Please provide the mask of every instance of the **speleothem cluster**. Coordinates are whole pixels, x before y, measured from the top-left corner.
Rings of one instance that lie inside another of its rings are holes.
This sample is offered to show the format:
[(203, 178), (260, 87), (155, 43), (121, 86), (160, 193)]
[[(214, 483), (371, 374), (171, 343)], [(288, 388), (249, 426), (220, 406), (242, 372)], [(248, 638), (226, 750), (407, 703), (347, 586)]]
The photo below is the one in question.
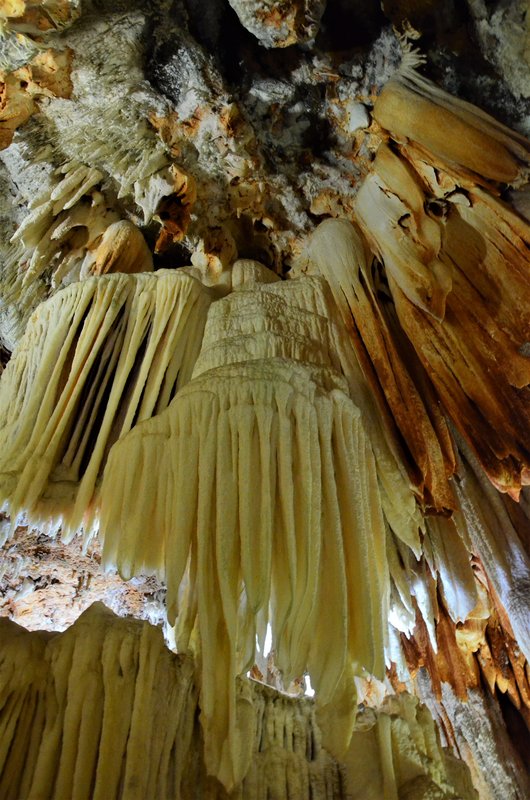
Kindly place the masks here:
[[(1, 333), (4, 349), (14, 349), (0, 381), (0, 501), (4, 504), (6, 547), (16, 547), (17, 524), (101, 549), (101, 565), (129, 582), (153, 575), (165, 588), (166, 630), (178, 656), (147, 623), (119, 620), (95, 605), (64, 634), (31, 634), (5, 623), (0, 657), (2, 754), (0, 785), (12, 797), (191, 797), (200, 785), (203, 797), (304, 797), (472, 798), (476, 794), (465, 768), (443, 753), (430, 714), (404, 691), (416, 691), (444, 716), (444, 692), (468, 701), (482, 680), (508, 694), (524, 721), (530, 720), (530, 554), (526, 491), (529, 481), (530, 226), (524, 212), (530, 148), (525, 138), (421, 76), (421, 59), (404, 39), (401, 67), (369, 98), (338, 91), (323, 107), (338, 126), (331, 172), (323, 179), (323, 161), (292, 181), (271, 169), (271, 141), (256, 129), (259, 107), (238, 108), (212, 62), (183, 28), (170, 58), (156, 60), (156, 81), (169, 87), (164, 98), (145, 81), (134, 54), (144, 19), (137, 8), (114, 15), (21, 3), (6, 13), (5, 35), (25, 49), (25, 79), (10, 48), (11, 70), (6, 81), (5, 168), (27, 194), (40, 163), (43, 191), (5, 223), (15, 229), (3, 242)], [(267, 3), (267, 15), (233, 2), (239, 18), (266, 48), (313, 41), (323, 4)], [(46, 104), (40, 107), (38, 52), (51, 44), (65, 47), (75, 96), (46, 83)], [(443, 735), (468, 760), (476, 787), (483, 788), (472, 745), (445, 720)], [(252, 682), (247, 676), (290, 688), (310, 679), (316, 698), (291, 698)], [(359, 776), (360, 754), (367, 751), (378, 767)], [(116, 86), (129, 89), (130, 103), (120, 105)], [(117, 45), (102, 61), (104, 36)], [(263, 661), (269, 637), (274, 657)]]

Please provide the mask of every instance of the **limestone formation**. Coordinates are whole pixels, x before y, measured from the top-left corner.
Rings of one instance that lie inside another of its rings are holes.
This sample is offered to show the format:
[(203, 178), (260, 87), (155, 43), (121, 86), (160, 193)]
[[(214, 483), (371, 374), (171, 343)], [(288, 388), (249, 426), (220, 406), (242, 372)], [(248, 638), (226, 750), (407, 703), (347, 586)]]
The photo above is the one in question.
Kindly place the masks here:
[[(101, 604), (93, 604), (65, 634), (31, 633), (6, 620), (0, 620), (0, 695), (2, 706), (0, 726), (0, 791), (5, 797), (96, 798), (124, 797), (130, 800), (151, 797), (220, 800), (235, 798), (293, 800), (310, 796), (316, 800), (364, 799), (370, 797), (429, 798), (473, 800), (477, 797), (461, 764), (442, 748), (428, 711), (412, 697), (404, 694), (384, 704), (377, 712), (367, 709), (360, 714), (349, 751), (340, 765), (323, 749), (311, 699), (296, 700), (248, 679), (239, 681), (236, 700), (245, 718), (241, 757), (248, 765), (243, 783), (230, 795), (205, 772), (193, 662), (188, 656), (172, 654), (165, 646), (161, 632), (147, 623), (117, 618)], [(356, 775), (363, 764), (362, 782)]]
[[(521, 3), (389, 2), (210, 1), (7, 0), (0, 4), (0, 364), (1, 613), (47, 633), (24, 631), (6, 620), (0, 627), (0, 794), (18, 799), (91, 797), (348, 798), (519, 800), (530, 793), (524, 762), (530, 743), (530, 657), (529, 248), (530, 244), (528, 110)], [(130, 619), (123, 620), (96, 604), (99, 599)]]
[(252, 0), (245, 2), (238, 0), (230, 0), (230, 4), (237, 14), (243, 26), (256, 36), (265, 47), (284, 47), (315, 38), (320, 20), (325, 6), (325, 0), (288, 0), (288, 2), (271, 0)]

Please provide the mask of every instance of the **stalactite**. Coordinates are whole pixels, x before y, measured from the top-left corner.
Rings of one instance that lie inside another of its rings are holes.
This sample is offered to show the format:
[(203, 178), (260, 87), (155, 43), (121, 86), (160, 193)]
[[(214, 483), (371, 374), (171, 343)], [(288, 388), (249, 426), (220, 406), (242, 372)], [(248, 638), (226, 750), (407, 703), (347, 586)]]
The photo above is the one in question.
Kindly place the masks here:
[[(312, 236), (308, 249), (308, 257), (318, 270), (328, 281), (366, 378), (378, 402), (390, 434), (395, 440), (395, 447), (409, 468), (409, 475), (424, 510), (448, 513), (455, 508), (454, 494), (449, 481), (455, 470), (455, 457), (445, 421), (437, 411), (434, 398), (423, 399), (408, 371), (391, 330), (378, 303), (366, 245), (359, 232), (345, 220), (328, 220), (320, 225)], [(398, 441), (403, 443), (404, 453), (399, 451)]]
[(469, 183), (482, 185), (503, 184), (517, 186), (525, 183), (529, 176), (530, 145), (525, 137), (508, 128), (475, 106), (449, 94), (424, 77), (416, 70), (417, 60), (412, 52), (404, 55), (402, 66), (382, 90), (374, 106), (374, 118), (398, 143), (406, 147), (412, 141), (419, 148), (425, 161), (457, 174)]
[[(257, 620), (271, 621), (278, 665), (288, 681), (307, 670), (316, 689), (320, 714), (331, 719), (321, 723), (339, 754), (347, 747), (355, 713), (354, 672), (383, 676), (384, 619), (388, 585), (384, 531), (374, 458), (360, 415), (337, 368), (323, 282), (317, 278), (243, 286), (211, 306), (201, 350), (191, 380), (166, 411), (141, 424), (111, 452), (103, 481), (100, 532), (105, 541), (103, 559), (126, 576), (155, 571), (168, 582), (168, 618), (176, 620), (178, 648), (188, 648), (193, 630), (202, 662), (201, 701), (208, 767), (228, 786), (241, 780), (240, 728), (234, 703), (235, 677), (254, 663)], [(179, 587), (185, 575), (185, 600), (179, 600)], [(133, 474), (125, 469), (126, 462), (139, 465)], [(145, 538), (147, 525), (154, 533)]]
[[(181, 654), (164, 649), (161, 632), (94, 607), (64, 634), (31, 634), (0, 624), (0, 792), (9, 797), (196, 797), (259, 800), (317, 798), (473, 798), (465, 768), (443, 753), (431, 718), (403, 688), (424, 694), (444, 722), (447, 741), (469, 756), (481, 792), (488, 783), (474, 768), (485, 763), (476, 735), (478, 688), (502, 697), (506, 719), (530, 725), (528, 590), (530, 583), (530, 527), (524, 487), (530, 482), (528, 222), (525, 218), (530, 149), (525, 139), (469, 104), (447, 94), (417, 72), (423, 58), (387, 30), (376, 42), (362, 67), (338, 48), (337, 20), (354, 18), (361, 4), (312, 0), (231, 0), (226, 20), (213, 0), (203, 19), (196, 0), (175, 4), (121, 4), (10, 0), (0, 11), (5, 62), (0, 128), (2, 172), (9, 178), (10, 209), (1, 208), (0, 343), (14, 352), (0, 383), (0, 476), (1, 528), (9, 535), (21, 520), (69, 541), (81, 531), (85, 546), (103, 547), (103, 563), (117, 585), (157, 585), (157, 612)], [(277, 686), (300, 685), (310, 676), (316, 699), (286, 697), (243, 677), (260, 674), (268, 631), (274, 648), (267, 661)], [(507, 796), (517, 797), (516, 758), (498, 783)], [(385, 671), (397, 693), (375, 710), (366, 705), (390, 690)], [(402, 48), (402, 65), (375, 97), (396, 60)], [(272, 62), (266, 48), (300, 44), (278, 54)], [(458, 714), (470, 723), (460, 736)]]
[(16, 306), (18, 321), (6, 327), (5, 321), (1, 326), (1, 336), (11, 350), (21, 336), (31, 313), (39, 303), (59, 288), (80, 279), (110, 272), (148, 272), (153, 270), (152, 255), (139, 228), (128, 220), (120, 219), (120, 215), (101, 186), (104, 176), (100, 171), (75, 162), (68, 162), (58, 169), (53, 189), (32, 199), (31, 209), (10, 239), (0, 279), (0, 314)]
[(64, 536), (75, 533), (82, 523), (89, 536), (94, 518), (98, 485), (109, 449), (116, 440), (140, 420), (164, 409), (170, 402), (176, 390), (190, 378), (200, 345), (210, 295), (196, 280), (186, 275), (160, 271), (135, 275), (118, 274), (92, 278), (61, 291), (38, 308), (2, 377), (2, 427), (1, 496), (14, 519), (22, 511), (33, 521), (62, 527)]
[[(355, 200), (356, 214), (373, 250), (384, 263), (399, 322), (432, 381), (445, 410), (470, 445), (495, 486), (517, 498), (522, 485), (527, 485), (530, 460), (525, 437), (530, 423), (529, 364), (525, 349), (530, 335), (527, 302), (530, 295), (527, 255), (530, 233), (529, 225), (504, 203), (478, 185), (477, 173), (497, 181), (515, 184), (523, 182), (527, 176), (528, 148), (524, 141), (486, 115), (469, 109), (409, 71), (403, 79), (399, 77), (381, 94), (381, 121), (398, 143), (397, 152), (385, 143), (380, 145), (374, 163)], [(415, 122), (403, 132), (399, 110), (403, 91), (414, 109)], [(409, 96), (414, 88), (419, 98), (417, 108)]]
[[(169, 800), (229, 800), (225, 788), (207, 774), (203, 759), (203, 742), (198, 722), (197, 690), (193, 660), (167, 650), (160, 630), (144, 622), (117, 617), (101, 604), (93, 604), (64, 634), (29, 632), (6, 620), (0, 620), (0, 792), (4, 798), (53, 798), (57, 800), (130, 800), (159, 797)], [(473, 800), (476, 796), (465, 769), (442, 749), (430, 714), (413, 697), (404, 695), (383, 705), (378, 712), (368, 709), (361, 713), (345, 760), (338, 764), (323, 747), (312, 700), (289, 697), (248, 679), (239, 680), (235, 697), (245, 719), (247, 767), (240, 786), (229, 795), (232, 800), (297, 800), (309, 796), (316, 800), (362, 800), (381, 796), (381, 778), (384, 774), (384, 797), (423, 799), (434, 796), (443, 800)], [(366, 764), (372, 768), (359, 780), (359, 766)]]

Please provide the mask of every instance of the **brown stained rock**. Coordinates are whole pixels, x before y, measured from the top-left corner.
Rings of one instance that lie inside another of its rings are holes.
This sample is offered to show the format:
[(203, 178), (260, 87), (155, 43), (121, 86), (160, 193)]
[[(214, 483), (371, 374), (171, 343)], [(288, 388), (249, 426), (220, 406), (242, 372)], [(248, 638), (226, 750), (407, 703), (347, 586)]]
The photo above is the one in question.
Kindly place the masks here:
[(100, 545), (95, 539), (84, 552), (79, 538), (68, 544), (26, 527), (18, 527), (13, 536), (0, 551), (0, 616), (7, 617), (30, 630), (61, 630), (74, 623), (78, 616), (94, 602), (100, 600), (120, 615), (129, 615), (158, 623), (163, 620), (164, 612), (162, 602), (164, 587), (153, 577), (124, 582), (117, 573), (105, 572), (100, 565)]
[[(511, 208), (488, 192), (469, 182), (469, 169), (478, 169), (462, 158), (462, 165), (447, 172), (436, 159), (415, 145), (402, 145), (402, 156), (383, 143), (355, 202), (359, 221), (372, 249), (384, 262), (399, 323), (416, 352), (436, 390), (446, 413), (470, 444), (493, 484), (517, 500), (520, 490), (530, 479), (530, 460), (526, 432), (530, 426), (530, 366), (523, 354), (525, 342), (530, 338), (528, 306), (530, 295), (527, 260), (530, 227)], [(510, 167), (504, 179), (517, 180), (525, 174), (523, 147), (515, 137), (512, 142), (495, 139), (489, 151), (485, 141), (481, 152), (490, 165), (499, 146)], [(422, 113), (423, 124), (436, 132), (435, 125)], [(475, 142), (477, 159), (481, 147)], [(486, 127), (495, 122), (488, 118)]]
[[(465, 623), (454, 623), (448, 615), (441, 597), (439, 604), (439, 617), (436, 623), (437, 652), (434, 650), (424, 621), (418, 608), (416, 612), (416, 626), (411, 638), (401, 635), (403, 650), (411, 676), (415, 679), (421, 667), (426, 669), (434, 696), (440, 701), (444, 684), (448, 684), (458, 700), (467, 701), (469, 692), (486, 686), (493, 697), (498, 692), (505, 694), (526, 724), (530, 727), (530, 700), (529, 665), (514, 639), (508, 622), (502, 622), (506, 615), (495, 594), (484, 575), (481, 566), (477, 565), (477, 576), (488, 588), (483, 588), (481, 600)], [(394, 669), (390, 669), (389, 677), (396, 691), (404, 690)]]
[(26, 6), (25, 0), (3, 0), (0, 4), (0, 15), (5, 18), (16, 17), (21, 17), (24, 13)]
[(31, 79), (31, 74), (28, 67), (24, 67), (11, 74), (0, 74), (0, 150), (8, 147), (12, 140), (15, 130), (26, 121), (36, 111), (36, 105), (32, 96), (27, 90)]
[(10, 73), (0, 72), (0, 150), (8, 147), (12, 140), (15, 130), (23, 124), (37, 111), (39, 98), (55, 96), (69, 99), (73, 88), (70, 78), (73, 52), (68, 49), (60, 51), (51, 49), (38, 54), (29, 64)]
[(38, 36), (65, 26), (73, 21), (78, 14), (78, 5), (70, 0), (21, 0), (3, 0), (0, 4), (0, 18), (7, 20), (9, 27), (13, 30), (34, 36)]
[(171, 164), (169, 168), (174, 188), (172, 193), (162, 198), (159, 204), (155, 217), (161, 221), (162, 226), (155, 245), (155, 253), (163, 252), (172, 244), (182, 241), (190, 223), (192, 210), (196, 199), (196, 183), (193, 177), (175, 164)]
[[(176, 160), (169, 169), (175, 189), (162, 198), (154, 217), (163, 224), (155, 245), (155, 254), (170, 251), (171, 246), (189, 237), (195, 242), (195, 250), (206, 253), (200, 262), (205, 265), (217, 260), (219, 255), (223, 264), (227, 266), (227, 255), (238, 257), (232, 238), (240, 238), (236, 229), (245, 223), (239, 222), (244, 216), (253, 222), (257, 221), (268, 229), (285, 227), (284, 221), (279, 225), (269, 219), (266, 198), (266, 179), (255, 135), (236, 103), (228, 102), (223, 100), (215, 108), (210, 105), (200, 105), (186, 119), (173, 112), (162, 118), (152, 114), (149, 121)], [(217, 198), (220, 187), (216, 183), (216, 177), (195, 164), (188, 168), (186, 156), (190, 147), (201, 149), (205, 137), (214, 144), (215, 157), (225, 168), (222, 208), (216, 208), (215, 215), (209, 206), (207, 216), (205, 204), (207, 197)], [(250, 254), (242, 250), (238, 254), (246, 256)]]
[(451, 514), (456, 507), (456, 500), (449, 481), (455, 471), (455, 455), (446, 423), (439, 411), (437, 398), (416, 356), (401, 333), (388, 303), (381, 301), (385, 287), (379, 286), (376, 270), (364, 238), (358, 229), (343, 220), (327, 220), (318, 227), (309, 242), (308, 257), (326, 278), (331, 288), (339, 311), (362, 369), (385, 421), (388, 433), (400, 451), (421, 508), (428, 513)]
[(71, 48), (63, 50), (56, 50), (50, 49), (38, 54), (30, 63), (31, 72), (33, 81), (44, 93), (67, 99), (71, 97), (73, 86), (70, 76), (74, 54)]

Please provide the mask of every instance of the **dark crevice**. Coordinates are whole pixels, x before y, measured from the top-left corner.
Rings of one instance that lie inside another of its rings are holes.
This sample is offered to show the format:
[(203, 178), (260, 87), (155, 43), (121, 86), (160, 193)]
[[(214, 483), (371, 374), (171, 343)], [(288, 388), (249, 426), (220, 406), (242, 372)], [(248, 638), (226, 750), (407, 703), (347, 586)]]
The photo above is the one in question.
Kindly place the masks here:
[(496, 696), (509, 737), (515, 750), (521, 758), (524, 764), (530, 763), (530, 731), (524, 719), (507, 694), (497, 691)]
[(322, 18), (319, 34), (316, 39), (316, 46), (324, 51), (345, 53), (362, 48), (368, 48), (377, 37), (385, 23), (385, 18), (381, 8), (380, 0), (367, 0), (363, 2), (357, 2), (350, 0), (329, 0)]

